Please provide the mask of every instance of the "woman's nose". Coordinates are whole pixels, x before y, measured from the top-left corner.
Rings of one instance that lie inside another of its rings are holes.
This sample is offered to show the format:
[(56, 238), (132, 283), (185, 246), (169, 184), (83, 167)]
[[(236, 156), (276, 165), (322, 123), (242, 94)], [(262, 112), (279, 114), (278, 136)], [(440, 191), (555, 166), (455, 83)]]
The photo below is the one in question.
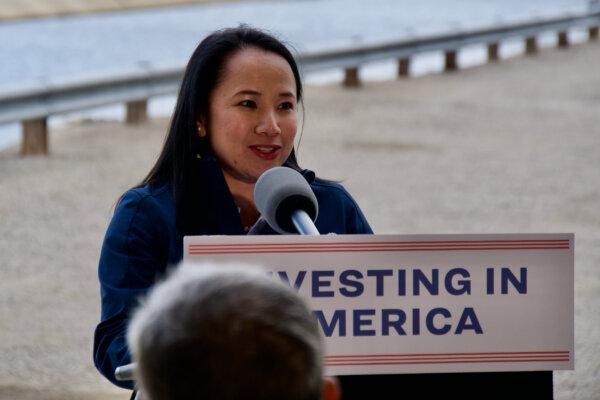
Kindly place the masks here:
[(277, 118), (274, 112), (266, 112), (261, 115), (261, 117), (255, 129), (255, 133), (270, 136), (275, 136), (280, 134), (281, 130), (278, 123)]

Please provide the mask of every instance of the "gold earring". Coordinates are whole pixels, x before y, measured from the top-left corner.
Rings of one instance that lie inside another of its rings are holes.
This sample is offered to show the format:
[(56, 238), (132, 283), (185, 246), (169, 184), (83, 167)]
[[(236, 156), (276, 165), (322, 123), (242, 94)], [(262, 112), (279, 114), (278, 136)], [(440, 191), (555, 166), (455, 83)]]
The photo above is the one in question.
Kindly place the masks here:
[(206, 136), (206, 131), (202, 129), (202, 127), (198, 122), (197, 127), (198, 135), (202, 138)]

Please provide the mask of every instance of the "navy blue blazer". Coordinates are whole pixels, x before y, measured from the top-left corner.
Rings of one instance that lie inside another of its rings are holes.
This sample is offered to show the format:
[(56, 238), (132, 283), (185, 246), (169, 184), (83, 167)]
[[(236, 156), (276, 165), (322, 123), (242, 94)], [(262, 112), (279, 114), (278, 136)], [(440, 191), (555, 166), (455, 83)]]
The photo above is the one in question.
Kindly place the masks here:
[[(132, 388), (132, 383), (115, 381), (114, 368), (131, 362), (126, 340), (126, 330), (132, 309), (136, 306), (138, 301), (167, 269), (181, 261), (183, 252), (183, 236), (176, 222), (176, 207), (171, 184), (164, 184), (132, 189), (126, 192), (116, 209), (105, 236), (100, 256), (99, 271), (102, 310), (101, 321), (96, 328), (94, 338), (94, 362), (99, 371), (113, 383), (124, 388)], [(193, 234), (214, 235), (244, 235), (245, 231), (240, 220), (239, 212), (227, 187), (221, 171), (215, 160), (209, 157), (202, 165), (202, 185), (204, 196), (197, 208), (201, 215), (196, 220)], [(358, 205), (340, 184), (315, 179), (314, 172), (306, 170), (302, 173), (313, 189), (319, 204), (319, 215), (315, 223), (320, 233), (355, 234), (373, 233)], [(264, 234), (277, 234), (269, 228)]]

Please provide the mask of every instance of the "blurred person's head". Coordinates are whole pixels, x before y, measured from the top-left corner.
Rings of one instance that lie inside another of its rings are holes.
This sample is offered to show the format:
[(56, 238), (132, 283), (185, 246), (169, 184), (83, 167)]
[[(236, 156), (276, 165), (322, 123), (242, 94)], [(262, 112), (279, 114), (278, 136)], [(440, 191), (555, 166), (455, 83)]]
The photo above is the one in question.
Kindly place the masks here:
[(139, 387), (144, 397), (153, 400), (193, 399), (212, 400), (232, 400), (236, 399), (269, 400), (279, 399), (294, 400), (339, 399), (339, 391), (336, 380), (322, 377), (322, 344), (316, 321), (302, 299), (291, 288), (271, 278), (261, 271), (245, 266), (216, 269), (201, 265), (183, 265), (164, 282), (156, 285), (145, 302), (135, 314), (129, 327), (128, 336), (129, 345), (137, 365), (136, 372)]

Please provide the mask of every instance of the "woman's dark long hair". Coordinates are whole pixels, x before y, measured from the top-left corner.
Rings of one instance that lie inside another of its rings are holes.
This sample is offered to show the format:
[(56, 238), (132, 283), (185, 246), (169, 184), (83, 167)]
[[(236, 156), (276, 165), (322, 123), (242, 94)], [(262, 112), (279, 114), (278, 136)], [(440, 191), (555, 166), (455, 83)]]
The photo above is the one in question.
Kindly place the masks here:
[[(277, 54), (285, 59), (290, 66), (294, 76), (296, 85), (297, 100), (300, 104), (302, 97), (302, 83), (296, 62), (291, 52), (276, 38), (262, 31), (246, 26), (241, 26), (236, 28), (232, 28), (216, 31), (201, 41), (190, 58), (183, 77), (170, 127), (161, 152), (155, 164), (147, 175), (138, 186), (171, 183), (177, 210), (177, 224), (184, 235), (193, 233), (183, 223), (187, 219), (186, 212), (189, 208), (184, 204), (193, 199), (186, 199), (190, 193), (197, 191), (191, 187), (201, 186), (202, 182), (194, 165), (199, 158), (212, 153), (207, 137), (199, 138), (196, 121), (201, 120), (204, 126), (210, 126), (210, 96), (222, 77), (225, 64), (233, 54), (245, 48), (256, 48)], [(293, 150), (284, 165), (300, 170)]]

